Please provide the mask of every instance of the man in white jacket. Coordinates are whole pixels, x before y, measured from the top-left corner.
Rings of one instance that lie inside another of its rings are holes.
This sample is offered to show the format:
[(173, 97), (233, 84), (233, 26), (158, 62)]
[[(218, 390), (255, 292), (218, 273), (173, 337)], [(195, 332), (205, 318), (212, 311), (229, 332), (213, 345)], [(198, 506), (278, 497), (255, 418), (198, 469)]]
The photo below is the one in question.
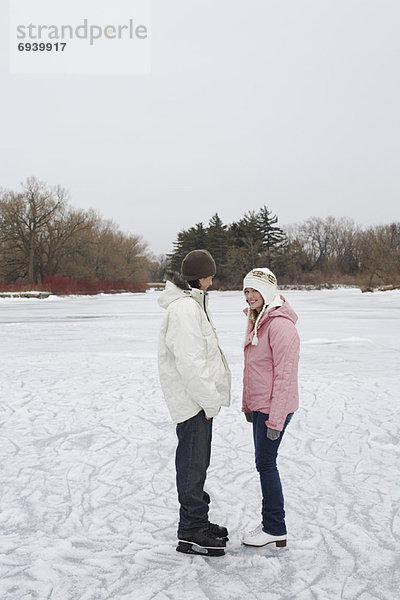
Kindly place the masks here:
[(166, 290), (160, 295), (159, 304), (167, 311), (160, 330), (158, 361), (161, 386), (172, 419), (176, 426), (178, 441), (176, 453), (176, 480), (180, 510), (178, 530), (178, 551), (193, 554), (207, 554), (211, 556), (224, 554), (228, 533), (226, 527), (213, 524), (208, 521), (209, 495), (203, 489), (210, 460), (213, 417), (217, 415), (221, 407), (230, 405), (230, 371), (221, 349), (208, 310), (207, 289), (211, 286), (216, 270), (215, 262), (207, 250), (193, 250), (182, 260), (181, 273), (167, 272)]

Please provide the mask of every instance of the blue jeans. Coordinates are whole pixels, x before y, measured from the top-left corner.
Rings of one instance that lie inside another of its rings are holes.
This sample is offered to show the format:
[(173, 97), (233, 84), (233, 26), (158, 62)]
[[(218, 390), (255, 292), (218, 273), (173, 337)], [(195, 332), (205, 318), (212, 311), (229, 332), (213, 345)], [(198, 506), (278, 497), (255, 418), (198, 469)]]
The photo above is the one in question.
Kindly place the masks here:
[(175, 461), (178, 498), (180, 504), (178, 532), (178, 538), (184, 537), (194, 530), (208, 525), (208, 512), (210, 497), (203, 489), (206, 477), (206, 473), (210, 462), (212, 433), (212, 419), (207, 420), (202, 409), (197, 415), (177, 425), (176, 430), (178, 441)]
[(255, 456), (256, 468), (259, 473), (262, 492), (262, 517), (263, 531), (272, 535), (286, 535), (284, 500), (281, 482), (277, 465), (278, 450), (283, 437), (284, 432), (293, 415), (293, 412), (287, 416), (284, 426), (279, 438), (273, 441), (267, 438), (267, 427), (265, 422), (268, 418), (268, 414), (255, 411), (252, 413), (253, 423), (253, 435), (255, 451)]

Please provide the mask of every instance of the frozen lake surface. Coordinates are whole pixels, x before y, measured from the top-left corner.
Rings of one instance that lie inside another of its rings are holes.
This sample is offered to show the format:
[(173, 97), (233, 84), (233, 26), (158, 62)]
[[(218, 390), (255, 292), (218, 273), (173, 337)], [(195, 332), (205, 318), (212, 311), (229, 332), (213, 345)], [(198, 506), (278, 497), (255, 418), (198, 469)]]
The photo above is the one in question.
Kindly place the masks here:
[(265, 599), (270, 600), (398, 600), (400, 585), (400, 446), (400, 291), (362, 295), (357, 289), (284, 292), (299, 316), (298, 329), (301, 337), (300, 408), (289, 426), (280, 450), (280, 470), (285, 493), (288, 533), (287, 549), (242, 547), (241, 534), (260, 522), (260, 495), (258, 477), (254, 467), (251, 427), (240, 412), (244, 300), (241, 292), (210, 292), (210, 304), (214, 322), (233, 374), (233, 403), (214, 420), (213, 454), (206, 487), (212, 497), (210, 520), (229, 526), (230, 535), (226, 556), (218, 558), (190, 557), (175, 552), (177, 505), (174, 477), (175, 432), (159, 389), (156, 359), (158, 330), (163, 312), (157, 305), (158, 292), (133, 295), (32, 299), (0, 299), (1, 372), (0, 385), (0, 444), (1, 476), (0, 531), (0, 596), (2, 600), (205, 600)]

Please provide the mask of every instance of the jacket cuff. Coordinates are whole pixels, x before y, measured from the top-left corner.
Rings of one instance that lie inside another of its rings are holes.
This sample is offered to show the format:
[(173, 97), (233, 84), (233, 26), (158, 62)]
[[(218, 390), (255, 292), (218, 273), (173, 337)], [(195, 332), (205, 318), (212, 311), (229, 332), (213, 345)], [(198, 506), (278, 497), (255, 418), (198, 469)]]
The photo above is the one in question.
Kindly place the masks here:
[(203, 407), (202, 408), (207, 418), (213, 418), (217, 416), (219, 414), (221, 406), (218, 409), (212, 408), (207, 409)]
[(281, 424), (276, 423), (269, 420), (265, 420), (265, 425), (271, 429), (282, 432), (281, 431), (283, 430), (283, 423)]

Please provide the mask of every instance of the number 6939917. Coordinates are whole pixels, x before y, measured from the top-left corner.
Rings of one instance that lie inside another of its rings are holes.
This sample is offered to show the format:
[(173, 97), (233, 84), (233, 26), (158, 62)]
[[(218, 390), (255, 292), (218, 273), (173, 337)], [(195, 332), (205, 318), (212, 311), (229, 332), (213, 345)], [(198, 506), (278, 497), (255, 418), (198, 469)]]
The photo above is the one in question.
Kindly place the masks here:
[(45, 51), (49, 52), (50, 51), (64, 51), (67, 44), (66, 42), (61, 42), (51, 43), (52, 42), (43, 43), (45, 42), (37, 43), (24, 42), (18, 44), (18, 50), (21, 51), (43, 52)]

